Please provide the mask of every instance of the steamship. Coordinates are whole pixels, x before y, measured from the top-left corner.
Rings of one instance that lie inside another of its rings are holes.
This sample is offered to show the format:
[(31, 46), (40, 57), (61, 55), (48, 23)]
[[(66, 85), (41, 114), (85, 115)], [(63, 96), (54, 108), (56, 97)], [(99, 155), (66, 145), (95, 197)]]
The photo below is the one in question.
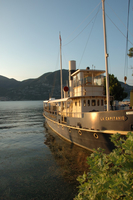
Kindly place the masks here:
[[(43, 115), (45, 118), (46, 122), (50, 128), (63, 138), (68, 141), (79, 146), (87, 149), (92, 151), (100, 147), (104, 149), (107, 154), (114, 148), (114, 146), (110, 139), (110, 135), (118, 133), (124, 136), (129, 132), (133, 132), (133, 109), (127, 110), (110, 110), (110, 102), (109, 89), (108, 68), (107, 63), (108, 56), (106, 46), (106, 32), (105, 23), (104, 4), (104, 0), (102, 0), (103, 12), (104, 39), (105, 61), (105, 65), (106, 70), (100, 70), (85, 68), (87, 69), (80, 69), (76, 70), (76, 60), (69, 61), (69, 87), (65, 86), (64, 89), (64, 94), (63, 96), (62, 81), (62, 76), (61, 79), (61, 99), (56, 99), (52, 98), (43, 102), (43, 106), (44, 110)], [(106, 71), (106, 92), (107, 96), (104, 95), (104, 74)], [(107, 107), (106, 112), (104, 105), (105, 99), (107, 102)], [(60, 50), (61, 48), (61, 38), (60, 40)]]

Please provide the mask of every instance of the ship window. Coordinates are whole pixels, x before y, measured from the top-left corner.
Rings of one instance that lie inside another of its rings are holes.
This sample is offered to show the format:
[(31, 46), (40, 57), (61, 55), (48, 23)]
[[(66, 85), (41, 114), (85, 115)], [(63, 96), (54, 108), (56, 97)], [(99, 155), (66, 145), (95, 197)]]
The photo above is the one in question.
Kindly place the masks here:
[(67, 122), (67, 117), (64, 117), (64, 122)]
[(96, 100), (92, 100), (92, 106), (95, 106), (96, 104)]
[(75, 100), (75, 106), (77, 106), (77, 102)]
[(77, 86), (81, 85), (80, 74), (79, 72), (77, 75)]
[(103, 98), (101, 101), (101, 106), (103, 106)]
[(99, 102), (100, 103), (98, 98), (97, 102), (97, 106), (99, 106)]
[(80, 100), (79, 102), (79, 107), (80, 105)]
[(88, 100), (88, 106), (90, 106), (90, 100)]
[(86, 106), (86, 100), (84, 100), (84, 106)]
[(73, 86), (76, 87), (76, 76), (74, 76), (73, 79)]

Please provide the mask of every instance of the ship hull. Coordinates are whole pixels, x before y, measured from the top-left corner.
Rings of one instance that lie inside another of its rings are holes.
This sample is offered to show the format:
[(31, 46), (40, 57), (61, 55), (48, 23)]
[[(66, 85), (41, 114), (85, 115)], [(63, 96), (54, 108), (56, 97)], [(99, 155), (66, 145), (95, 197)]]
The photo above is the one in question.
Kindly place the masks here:
[(75, 127), (70, 127), (64, 124), (55, 122), (55, 121), (48, 118), (45, 118), (47, 123), (49, 127), (61, 137), (68, 141), (81, 147), (87, 149), (91, 151), (95, 151), (93, 150), (96, 149), (100, 147), (105, 150), (105, 153), (110, 153), (114, 147), (113, 143), (110, 140), (110, 135), (112, 134), (106, 134), (99, 131), (97, 132), (94, 130), (86, 130), (81, 128)]
[[(89, 113), (88, 118), (87, 115), (84, 119), (82, 118), (75, 118), (67, 117), (67, 118), (66, 122), (61, 122), (61, 120), (60, 116), (55, 116), (46, 112), (43, 114), (49, 127), (54, 131), (60, 136), (66, 140), (83, 148), (93, 151), (99, 147), (105, 150), (105, 153), (109, 153), (115, 148), (113, 143), (111, 142), (110, 137), (112, 134), (119, 133), (123, 136), (125, 136), (128, 132), (132, 132), (131, 128), (132, 122), (132, 115), (126, 116), (126, 111), (122, 111), (122, 112), (116, 111), (118, 112), (99, 112), (97, 113), (98, 117), (94, 120), (96, 121), (92, 123), (91, 118), (94, 113), (93, 114)], [(102, 127), (104, 127), (103, 130), (100, 130), (95, 127), (100, 126), (100, 121), (98, 120), (101, 120)], [(129, 127), (129, 129), (125, 130), (123, 126), (124, 122), (126, 124), (125, 125)], [(85, 122), (87, 128), (83, 127), (83, 126)], [(90, 126), (91, 127), (93, 123), (93, 129), (88, 126)], [(121, 127), (121, 131), (119, 128), (119, 130), (116, 128)], [(109, 128), (112, 127), (112, 130), (107, 128)], [(71, 124), (69, 123), (71, 120)]]

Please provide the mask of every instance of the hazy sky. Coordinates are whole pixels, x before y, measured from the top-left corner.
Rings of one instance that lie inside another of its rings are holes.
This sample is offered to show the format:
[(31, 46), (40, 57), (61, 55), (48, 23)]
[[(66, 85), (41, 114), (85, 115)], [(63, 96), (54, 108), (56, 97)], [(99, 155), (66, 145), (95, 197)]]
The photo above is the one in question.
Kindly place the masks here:
[[(36, 78), (47, 72), (54, 71), (60, 69), (59, 54), (59, 32), (61, 32), (62, 42), (62, 62), (64, 69), (68, 69), (68, 60), (76, 60), (77, 68), (83, 68), (95, 66), (96, 69), (105, 69), (104, 49), (103, 38), (102, 11), (102, 7), (101, 0), (0, 0), (0, 74), (9, 78), (14, 78), (18, 80), (23, 80), (31, 78)], [(107, 42), (109, 58), (108, 62), (109, 64), (109, 73), (114, 74), (120, 81), (124, 81), (124, 76), (127, 75), (127, 83), (133, 86), (133, 68), (133, 58), (128, 59), (128, 70), (125, 70), (126, 40), (127, 30), (128, 0), (105, 0), (105, 6), (107, 29)], [(133, 0), (131, 0), (130, 3), (129, 36), (128, 49), (133, 46)]]

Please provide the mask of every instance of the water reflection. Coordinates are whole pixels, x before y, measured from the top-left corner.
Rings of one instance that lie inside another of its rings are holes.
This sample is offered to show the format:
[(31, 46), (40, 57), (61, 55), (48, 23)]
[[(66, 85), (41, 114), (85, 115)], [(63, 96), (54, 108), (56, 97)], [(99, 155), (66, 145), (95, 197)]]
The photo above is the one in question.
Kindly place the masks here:
[(0, 200), (25, 200), (23, 199), (30, 200), (45, 200), (72, 200), (75, 196), (77, 192), (77, 184), (76, 179), (78, 175), (83, 173), (87, 169), (86, 158), (90, 153), (70, 144), (59, 138), (56, 134), (52, 136), (52, 132), (46, 131), (44, 127), (43, 128), (44, 119), (42, 115), (42, 102), (37, 101), (31, 102), (0, 102), (0, 109), (1, 113), (0, 118)]
[(44, 143), (49, 147), (57, 163), (60, 167), (61, 168), (61, 172), (63, 176), (67, 181), (72, 182), (76, 182), (76, 179), (78, 175), (82, 175), (83, 173), (88, 171), (87, 157), (92, 153), (87, 150), (81, 148), (73, 144), (66, 141), (60, 137), (49, 128), (46, 122), (45, 121), (44, 125), (46, 129), (46, 139)]

